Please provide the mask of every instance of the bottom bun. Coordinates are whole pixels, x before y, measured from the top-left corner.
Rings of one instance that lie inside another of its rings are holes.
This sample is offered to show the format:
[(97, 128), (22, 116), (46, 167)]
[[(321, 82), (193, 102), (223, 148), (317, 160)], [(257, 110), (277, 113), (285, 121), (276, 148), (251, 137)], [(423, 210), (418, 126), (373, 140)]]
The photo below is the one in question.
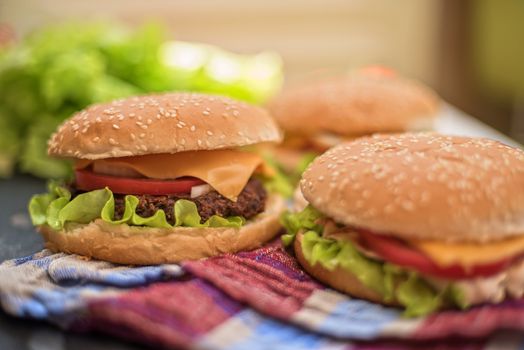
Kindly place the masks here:
[(273, 238), (280, 230), (279, 217), (285, 206), (284, 200), (280, 196), (270, 195), (267, 201), (265, 211), (239, 229), (233, 228), (200, 228), (178, 227), (170, 229), (129, 226), (125, 224), (114, 225), (98, 219), (88, 224), (69, 224), (66, 230), (57, 231), (47, 226), (41, 226), (40, 231), (46, 242), (46, 247), (55, 252), (73, 253), (96, 259), (122, 264), (145, 265), (169, 263), (175, 263), (185, 260), (192, 260), (257, 248)]
[(331, 271), (327, 269), (320, 264), (311, 265), (304, 256), (302, 249), (302, 235), (300, 232), (296, 237), (294, 244), (295, 255), (298, 261), (305, 270), (312, 276), (323, 283), (337, 290), (355, 297), (386, 305), (398, 305), (395, 303), (390, 303), (384, 302), (382, 296), (373, 290), (363, 285), (354, 274), (340, 267), (338, 267)]

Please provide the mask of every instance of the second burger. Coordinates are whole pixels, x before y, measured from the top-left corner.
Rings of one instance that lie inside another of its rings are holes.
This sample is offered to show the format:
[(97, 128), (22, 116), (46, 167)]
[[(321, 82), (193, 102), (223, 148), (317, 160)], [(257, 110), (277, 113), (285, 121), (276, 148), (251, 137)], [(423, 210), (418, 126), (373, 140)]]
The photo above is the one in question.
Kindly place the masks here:
[(298, 180), (302, 172), (312, 159), (339, 143), (363, 136), (377, 133), (430, 130), (439, 108), (439, 97), (429, 88), (418, 82), (402, 77), (391, 69), (381, 66), (368, 66), (343, 75), (304, 80), (301, 84), (292, 85), (287, 88), (270, 103), (269, 110), (285, 133), (284, 142), (273, 149), (274, 159), (294, 180)]

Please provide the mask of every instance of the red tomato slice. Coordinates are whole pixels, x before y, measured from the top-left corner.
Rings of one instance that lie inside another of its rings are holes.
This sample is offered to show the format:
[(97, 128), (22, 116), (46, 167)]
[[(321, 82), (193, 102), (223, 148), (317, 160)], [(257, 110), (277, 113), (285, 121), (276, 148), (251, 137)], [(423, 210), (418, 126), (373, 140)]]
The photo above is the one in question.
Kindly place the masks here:
[(186, 194), (191, 191), (191, 187), (205, 184), (205, 182), (197, 178), (187, 177), (171, 180), (161, 180), (145, 178), (129, 178), (98, 174), (88, 170), (76, 170), (75, 172), (77, 189), (88, 191), (99, 189), (107, 187), (115, 193), (124, 194), (143, 194), (158, 195), (181, 194)]
[(448, 279), (460, 279), (481, 276), (489, 276), (498, 273), (513, 262), (516, 258), (509, 258), (493, 263), (474, 266), (467, 268), (460, 265), (453, 265), (445, 267), (439, 266), (428, 257), (421, 252), (410, 247), (406, 244), (398, 239), (373, 233), (363, 230), (359, 230), (359, 236), (364, 246), (375, 252), (387, 261), (397, 265), (413, 269), (422, 273)]

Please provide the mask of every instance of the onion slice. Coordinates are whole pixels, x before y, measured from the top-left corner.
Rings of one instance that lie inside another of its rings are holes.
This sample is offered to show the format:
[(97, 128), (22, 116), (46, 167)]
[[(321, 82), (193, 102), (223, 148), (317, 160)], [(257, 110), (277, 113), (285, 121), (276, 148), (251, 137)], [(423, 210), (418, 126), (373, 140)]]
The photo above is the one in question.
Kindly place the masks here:
[(191, 192), (190, 196), (191, 198), (195, 198), (205, 194), (211, 191), (212, 189), (210, 185), (208, 184), (202, 184), (204, 185), (200, 185), (191, 187)]

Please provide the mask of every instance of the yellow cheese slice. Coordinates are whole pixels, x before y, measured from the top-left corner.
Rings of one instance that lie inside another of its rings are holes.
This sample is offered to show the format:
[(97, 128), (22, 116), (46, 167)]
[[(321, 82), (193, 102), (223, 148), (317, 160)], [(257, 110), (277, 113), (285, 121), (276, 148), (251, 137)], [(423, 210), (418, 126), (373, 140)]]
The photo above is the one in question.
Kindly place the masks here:
[(83, 169), (96, 162), (132, 169), (146, 177), (157, 179), (174, 179), (185, 176), (190, 176), (198, 178), (204, 181), (228, 199), (235, 200), (243, 189), (254, 172), (258, 168), (267, 174), (269, 170), (260, 156), (254, 153), (235, 150), (213, 150), (209, 151), (191, 151), (172, 154), (154, 154), (139, 156), (103, 159), (99, 160), (77, 160), (76, 169)]
[(498, 241), (490, 242), (485, 244), (465, 243), (446, 243), (434, 241), (411, 241), (408, 243), (424, 253), (440, 266), (448, 266), (456, 264), (464, 266), (472, 266), (493, 263), (511, 257), (518, 255), (524, 252), (524, 236), (519, 236)]

